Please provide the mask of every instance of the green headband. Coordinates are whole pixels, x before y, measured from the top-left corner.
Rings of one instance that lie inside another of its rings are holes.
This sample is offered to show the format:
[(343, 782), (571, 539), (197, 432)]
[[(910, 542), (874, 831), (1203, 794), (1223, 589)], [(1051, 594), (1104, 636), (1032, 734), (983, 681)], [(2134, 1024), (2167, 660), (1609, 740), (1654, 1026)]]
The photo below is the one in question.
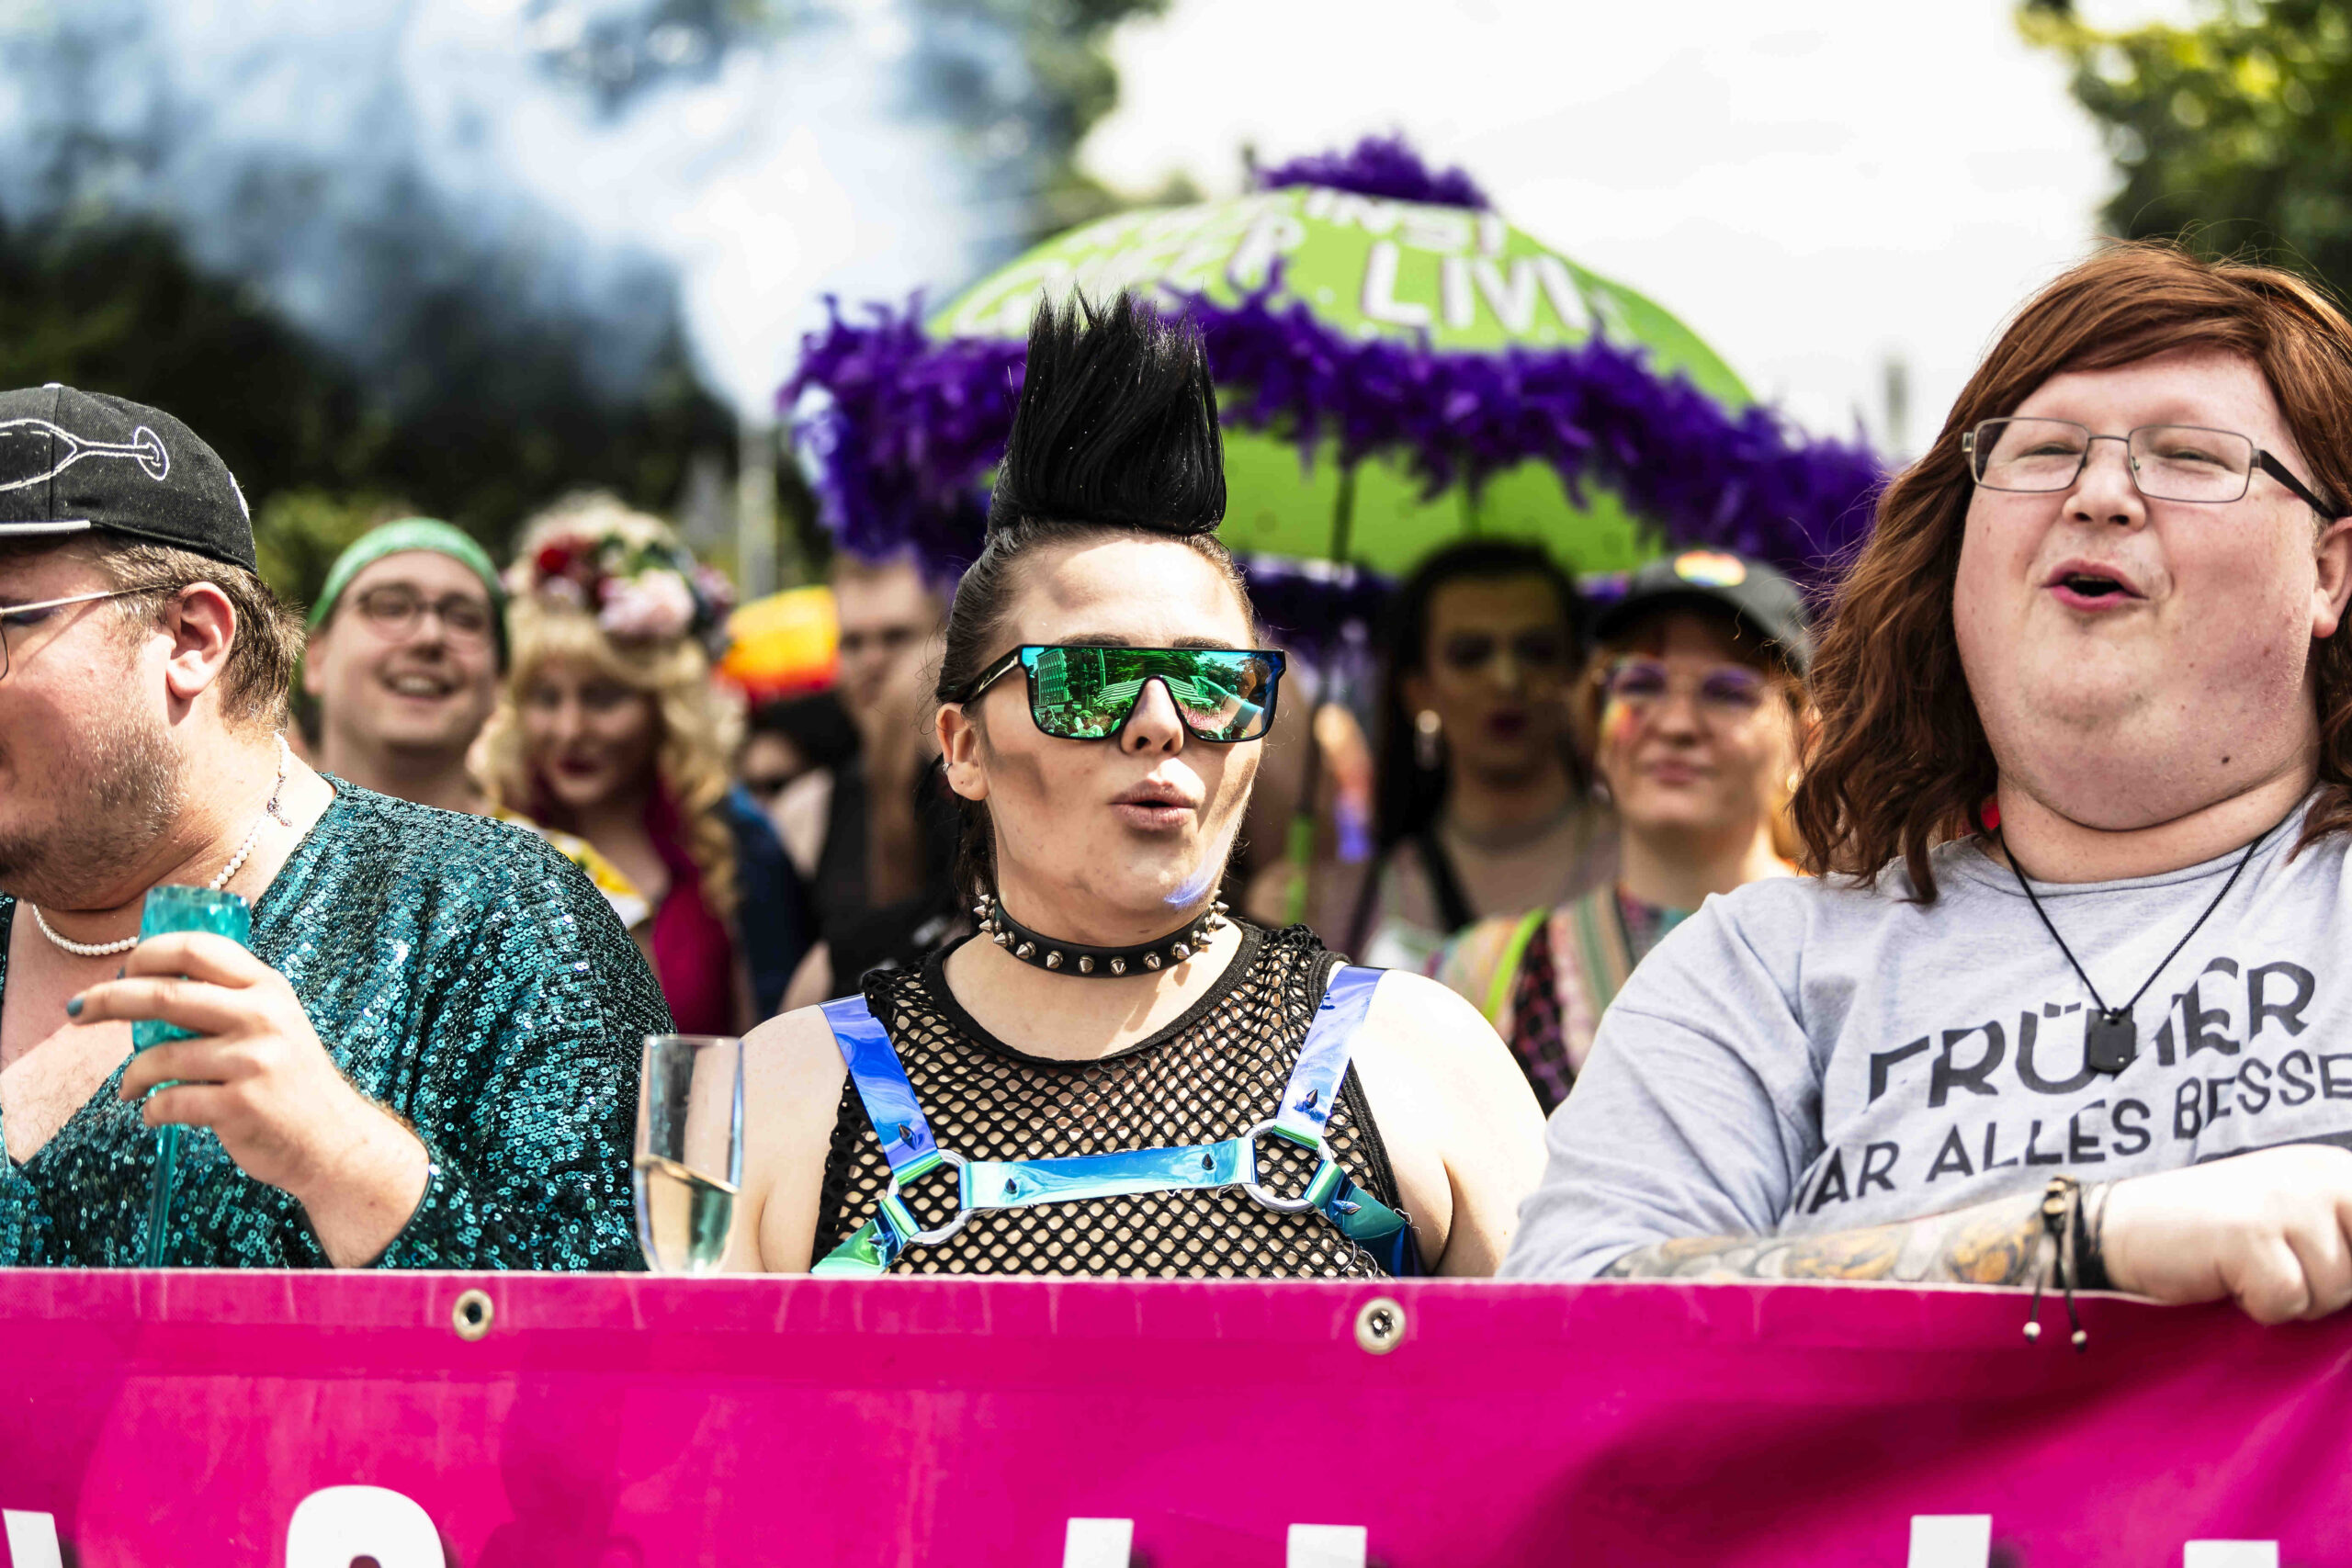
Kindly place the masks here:
[(327, 621), (350, 582), (369, 565), (394, 554), (422, 551), (441, 554), (464, 565), (482, 581), (492, 602), (501, 663), (504, 662), (505, 633), (503, 625), (506, 595), (493, 562), (481, 546), (466, 534), (446, 522), (422, 517), (412, 517), (382, 525), (359, 538), (335, 560), (310, 615), (309, 626), (314, 631)]

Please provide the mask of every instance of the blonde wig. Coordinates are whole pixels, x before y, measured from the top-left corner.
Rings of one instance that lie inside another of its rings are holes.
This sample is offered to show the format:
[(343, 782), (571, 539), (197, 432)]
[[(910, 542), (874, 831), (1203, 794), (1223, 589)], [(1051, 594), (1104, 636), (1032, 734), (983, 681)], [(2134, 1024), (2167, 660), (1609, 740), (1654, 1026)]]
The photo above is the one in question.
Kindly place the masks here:
[[(692, 565), (667, 525), (605, 493), (571, 498), (531, 520), (509, 576), (511, 665), (478, 752), (481, 781), (492, 805), (565, 829), (528, 753), (520, 715), (526, 694), (547, 663), (575, 660), (653, 699), (660, 728), (655, 755), (655, 773), (684, 823), (686, 852), (701, 875), (704, 897), (715, 914), (731, 923), (739, 900), (735, 840), (723, 809), (742, 722), (740, 710), (713, 682), (711, 656), (694, 635), (616, 636), (609, 606), (627, 596), (673, 592), (670, 584), (650, 581), (668, 569), (657, 568), (599, 592), (603, 579), (559, 570), (563, 558), (602, 554), (607, 558), (666, 557)], [(608, 612), (600, 615), (594, 602), (602, 597)]]

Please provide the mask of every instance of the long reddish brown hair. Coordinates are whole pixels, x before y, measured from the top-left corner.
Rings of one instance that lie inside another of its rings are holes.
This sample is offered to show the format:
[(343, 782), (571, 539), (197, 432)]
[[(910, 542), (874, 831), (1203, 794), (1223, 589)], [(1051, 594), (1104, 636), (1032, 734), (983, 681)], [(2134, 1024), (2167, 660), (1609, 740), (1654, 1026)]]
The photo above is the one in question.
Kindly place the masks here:
[[(1976, 829), (1976, 808), (1994, 792), (1997, 770), (1962, 671), (1953, 621), (1954, 587), (1972, 485), (1960, 437), (1981, 420), (2005, 416), (2056, 373), (2117, 367), (2172, 350), (2198, 349), (2239, 355), (2260, 368), (2312, 472), (2301, 476), (2325, 497), (2352, 496), (2352, 322), (2312, 284), (2272, 266), (2198, 258), (2166, 243), (2112, 243), (2052, 282), (2020, 310), (1966, 385), (1928, 452), (1893, 480), (1878, 502), (1874, 531), (1837, 592), (1810, 679), (1821, 718), (1792, 807), (1809, 870), (1874, 882), (1899, 857), (1919, 900), (1936, 897), (1928, 854), (1939, 843)], [(2303, 841), (2352, 827), (2352, 637), (2316, 641), (2311, 653), (2321, 727), (2320, 798)]]

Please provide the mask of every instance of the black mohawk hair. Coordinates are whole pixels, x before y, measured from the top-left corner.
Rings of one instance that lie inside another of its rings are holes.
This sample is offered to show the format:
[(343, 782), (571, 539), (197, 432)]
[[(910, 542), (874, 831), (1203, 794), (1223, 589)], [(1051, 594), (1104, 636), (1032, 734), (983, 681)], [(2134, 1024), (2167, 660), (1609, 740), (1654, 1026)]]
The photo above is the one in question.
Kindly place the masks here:
[(1066, 307), (1043, 302), (1030, 328), (1025, 372), (1004, 459), (991, 495), (988, 523), (990, 532), (1023, 520), (1124, 525), (1179, 536), (1212, 535), (1226, 514), (1227, 492), (1217, 408), (1202, 333), (1189, 315), (1167, 316), (1123, 293), (1106, 308), (1078, 298)]

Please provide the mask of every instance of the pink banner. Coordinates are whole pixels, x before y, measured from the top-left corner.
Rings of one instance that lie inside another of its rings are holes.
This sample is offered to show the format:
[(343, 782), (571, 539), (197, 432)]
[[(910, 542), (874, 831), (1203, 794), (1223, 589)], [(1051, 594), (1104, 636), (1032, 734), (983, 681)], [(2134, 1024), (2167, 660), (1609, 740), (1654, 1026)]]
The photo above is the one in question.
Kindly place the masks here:
[(2087, 1302), (2088, 1354), (2068, 1348), (2054, 1300), (2040, 1344), (2023, 1340), (2021, 1296), (1825, 1287), (1164, 1284), (27, 1272), (0, 1276), (0, 1502), (13, 1568), (248, 1565), (498, 1568), (735, 1563), (1211, 1567), (1878, 1563), (1925, 1568), (2184, 1563), (2192, 1568), (2352, 1564), (2352, 1321), (2262, 1330), (2225, 1312)]

